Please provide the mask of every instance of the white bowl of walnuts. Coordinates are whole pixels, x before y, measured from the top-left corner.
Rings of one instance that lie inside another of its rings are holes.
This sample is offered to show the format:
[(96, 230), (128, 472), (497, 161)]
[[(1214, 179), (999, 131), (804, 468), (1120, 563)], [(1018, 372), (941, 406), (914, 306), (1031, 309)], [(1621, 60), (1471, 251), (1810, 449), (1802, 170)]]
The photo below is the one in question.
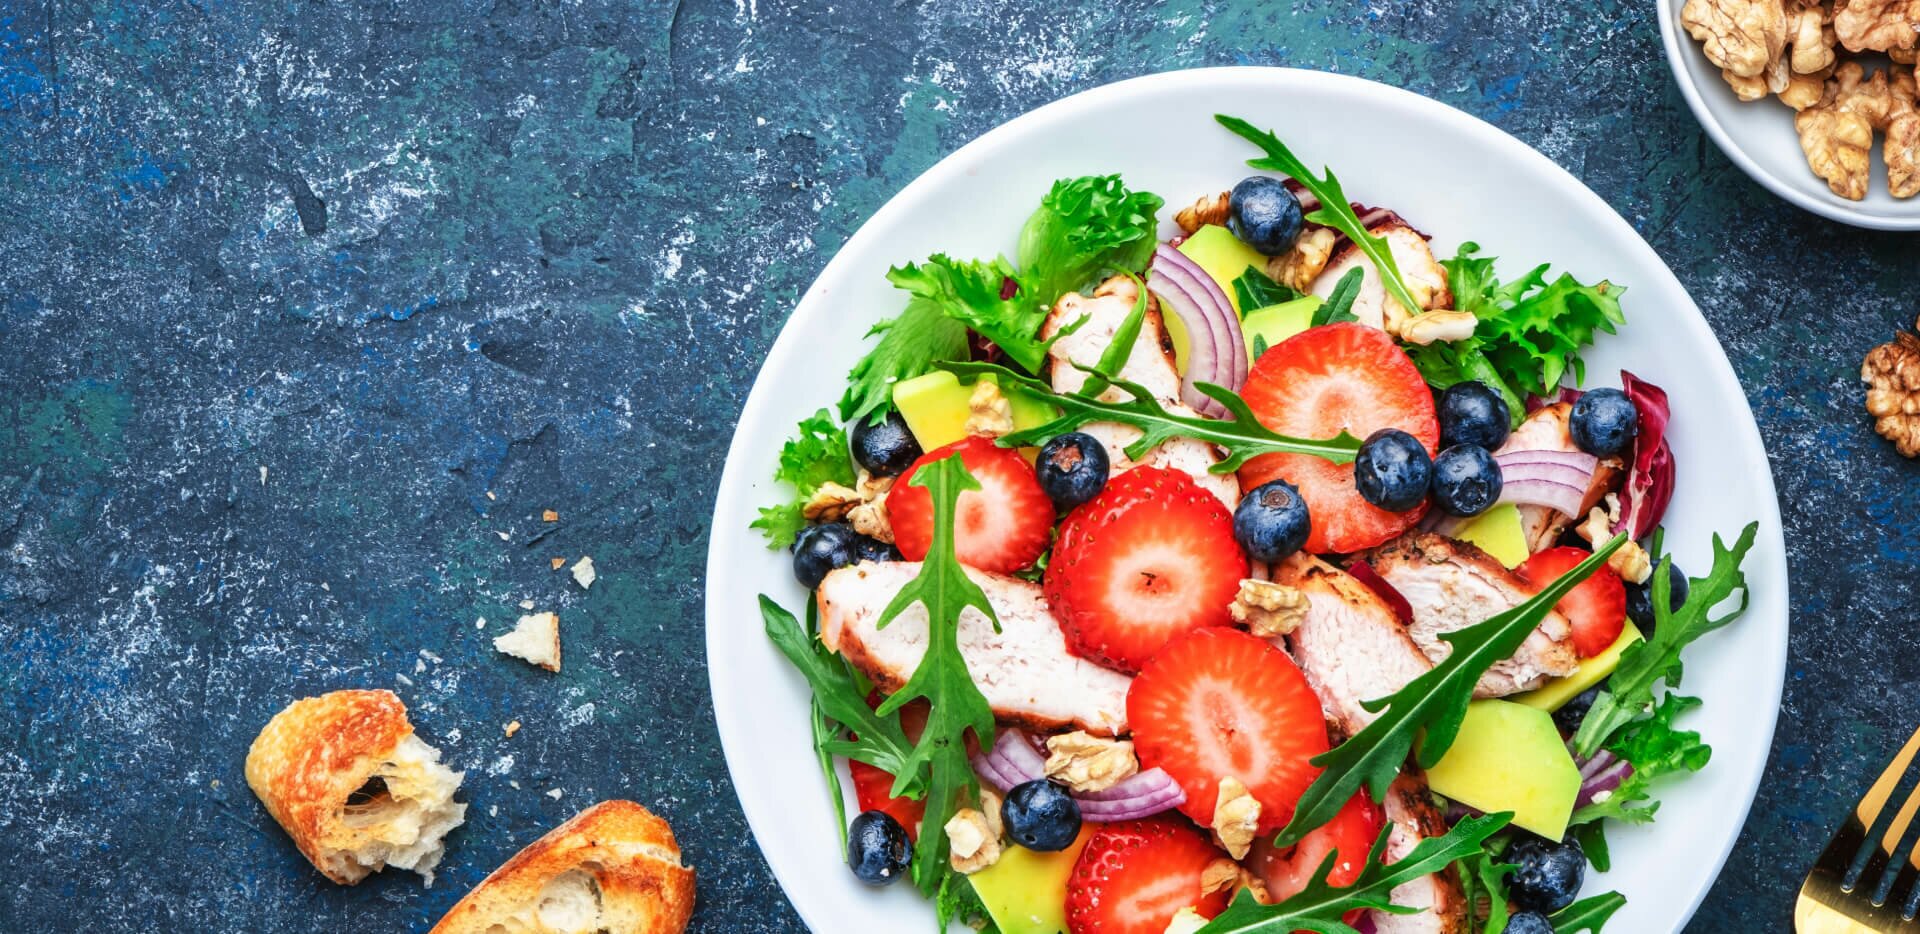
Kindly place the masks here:
[(1850, 225), (1889, 230), (1920, 230), (1920, 101), (1916, 94), (1914, 59), (1920, 51), (1920, 0), (1662, 0), (1659, 11), (1663, 42), (1679, 87), (1699, 121), (1727, 156), (1763, 186), (1803, 208)]

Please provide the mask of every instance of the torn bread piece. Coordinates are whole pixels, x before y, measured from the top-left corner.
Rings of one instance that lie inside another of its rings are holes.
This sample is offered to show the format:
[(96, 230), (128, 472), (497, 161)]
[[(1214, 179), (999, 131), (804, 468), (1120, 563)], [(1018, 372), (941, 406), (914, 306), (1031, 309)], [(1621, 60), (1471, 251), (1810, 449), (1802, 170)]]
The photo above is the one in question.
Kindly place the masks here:
[(695, 902), (695, 872), (684, 864), (669, 824), (637, 803), (612, 799), (590, 807), (527, 846), (494, 871), (441, 918), (428, 934), (678, 934), (685, 929)]
[(559, 634), (559, 619), (556, 613), (546, 612), (521, 616), (517, 621), (514, 630), (493, 638), (493, 644), (497, 651), (519, 658), (548, 671), (558, 673), (561, 669), (561, 650)]
[(440, 753), (416, 736), (400, 699), (386, 690), (344, 690), (294, 702), (270, 720), (249, 749), (244, 769), (249, 786), (312, 864), (333, 882), (351, 885), (388, 866), (416, 871), (431, 885), (434, 869), (444, 853), (444, 835), (463, 823), (466, 805), (452, 800), (463, 776), (439, 762)]

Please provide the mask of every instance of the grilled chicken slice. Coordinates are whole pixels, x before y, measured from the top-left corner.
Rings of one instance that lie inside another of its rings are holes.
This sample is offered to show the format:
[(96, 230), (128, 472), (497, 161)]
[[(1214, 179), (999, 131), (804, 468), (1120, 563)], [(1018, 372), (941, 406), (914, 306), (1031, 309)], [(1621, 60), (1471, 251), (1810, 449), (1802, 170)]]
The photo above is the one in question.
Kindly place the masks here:
[[(967, 573), (985, 592), (1002, 628), (997, 634), (986, 616), (971, 607), (961, 614), (958, 645), (974, 680), (999, 719), (1042, 731), (1070, 727), (1112, 737), (1126, 732), (1126, 697), (1132, 678), (1069, 654), (1063, 632), (1050, 612), (1039, 585), (1011, 577), (967, 569)], [(920, 573), (919, 562), (865, 562), (831, 571), (818, 588), (821, 640), (831, 650), (841, 654), (885, 693), (902, 688), (918, 666), (928, 647), (927, 609), (916, 602), (883, 628), (876, 627), (880, 616), (898, 592)]]
[[(1406, 882), (1392, 889), (1391, 904), (1419, 909), (1419, 913), (1402, 915), (1377, 910), (1369, 912), (1376, 934), (1457, 934), (1467, 929), (1467, 908), (1456, 869), (1450, 866), (1446, 870)], [(1424, 774), (1410, 763), (1389, 788), (1383, 807), (1390, 829), (1384, 860), (1390, 864), (1404, 857), (1423, 840), (1444, 835), (1448, 828), (1432, 801)]]
[[(1049, 339), (1084, 316), (1088, 320), (1072, 333), (1060, 338), (1051, 348), (1050, 383), (1056, 392), (1072, 393), (1084, 387), (1088, 375), (1071, 364), (1095, 366), (1138, 301), (1138, 288), (1130, 278), (1118, 275), (1102, 283), (1091, 298), (1075, 293), (1064, 294), (1055, 305), (1042, 327), (1042, 338)], [(1170, 413), (1199, 417), (1180, 397), (1182, 379), (1176, 368), (1159, 310), (1150, 306), (1129, 359), (1118, 375), (1149, 390)], [(1210, 445), (1187, 438), (1174, 438), (1148, 451), (1140, 462), (1188, 473), (1203, 488), (1215, 493), (1231, 511), (1239, 501), (1239, 486), (1234, 474), (1212, 474), (1208, 470), (1222, 459)], [(1142, 436), (1140, 430), (1115, 423), (1093, 423), (1079, 429), (1100, 441), (1109, 454), (1111, 473), (1116, 475), (1137, 465), (1123, 450)], [(1110, 387), (1100, 398), (1115, 401), (1129, 398), (1123, 390)]]
[[(1413, 531), (1376, 550), (1369, 559), (1375, 571), (1403, 595), (1413, 609), (1412, 638), (1435, 664), (1446, 658), (1453, 649), (1440, 635), (1478, 624), (1527, 600), (1534, 592), (1500, 562), (1473, 545), (1431, 533)], [(1539, 687), (1551, 677), (1571, 675), (1579, 659), (1567, 641), (1570, 631), (1568, 620), (1552, 610), (1512, 657), (1494, 664), (1476, 686), (1475, 697), (1501, 697)]]
[[(1625, 464), (1617, 456), (1600, 459), (1577, 516), (1569, 516), (1547, 507), (1523, 505), (1517, 507), (1529, 551), (1537, 553), (1553, 546), (1570, 526), (1578, 522), (1610, 493), (1616, 492), (1625, 475)], [(1578, 452), (1579, 448), (1571, 437), (1569, 428), (1571, 404), (1562, 402), (1543, 407), (1528, 415), (1496, 453), (1496, 456), (1518, 450), (1549, 450)]]
[(1386, 697), (1432, 668), (1432, 664), (1387, 604), (1369, 588), (1340, 569), (1309, 555), (1298, 553), (1272, 568), (1273, 581), (1302, 591), (1310, 600), (1306, 617), (1284, 641), (1321, 703), (1328, 722), (1347, 736), (1354, 735), (1380, 715), (1364, 709), (1361, 702)]
[[(1414, 298), (1421, 300), (1422, 310), (1449, 308), (1453, 302), (1444, 268), (1437, 262), (1427, 241), (1420, 233), (1396, 218), (1389, 218), (1370, 228), (1370, 233), (1386, 239), (1395, 263)], [(1389, 319), (1388, 294), (1374, 265), (1354, 243), (1348, 242), (1333, 257), (1312, 284), (1311, 293), (1327, 298), (1345, 274), (1356, 266), (1363, 269), (1361, 288), (1351, 310), (1361, 323), (1384, 329)], [(1396, 323), (1404, 316), (1395, 302), (1391, 319)]]

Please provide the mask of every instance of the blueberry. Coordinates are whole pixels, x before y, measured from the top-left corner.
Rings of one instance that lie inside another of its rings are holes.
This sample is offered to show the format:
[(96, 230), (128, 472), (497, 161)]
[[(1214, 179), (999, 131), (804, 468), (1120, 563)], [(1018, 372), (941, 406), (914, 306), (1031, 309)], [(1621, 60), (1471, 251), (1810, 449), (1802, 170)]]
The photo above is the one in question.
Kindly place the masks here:
[(1499, 393), (1477, 380), (1457, 383), (1443, 391), (1437, 401), (1442, 447), (1449, 447), (1459, 444), (1475, 444), (1490, 450), (1498, 449), (1508, 438), (1511, 428), (1511, 410), (1506, 401)]
[(1064, 787), (1044, 779), (1037, 779), (1016, 786), (1010, 790), (1003, 802), (1001, 814), (1004, 826), (1010, 838), (1023, 847), (1036, 851), (1050, 852), (1063, 850), (1077, 838), (1082, 824), (1079, 807)]
[(912, 858), (912, 844), (900, 823), (886, 812), (871, 810), (860, 814), (851, 823), (848, 836), (847, 863), (861, 881), (878, 886), (891, 884), (906, 874)]
[(1240, 181), (1230, 192), (1228, 228), (1242, 241), (1263, 255), (1272, 256), (1283, 254), (1292, 248), (1303, 227), (1304, 215), (1298, 199), (1281, 180), (1263, 176), (1253, 176)]
[(1569, 734), (1576, 733), (1602, 688), (1596, 684), (1570, 699), (1553, 713), (1553, 720), (1560, 730)]
[(1053, 437), (1041, 447), (1036, 463), (1036, 476), (1041, 487), (1059, 509), (1067, 510), (1091, 500), (1105, 487), (1109, 473), (1109, 457), (1103, 445), (1090, 435), (1078, 432), (1069, 432)]
[(1460, 444), (1445, 448), (1434, 460), (1432, 470), (1432, 492), (1435, 503), (1447, 514), (1464, 517), (1477, 515), (1495, 504), (1503, 488), (1502, 472), (1487, 448), (1472, 444)]
[(1243, 496), (1234, 513), (1233, 526), (1235, 537), (1243, 550), (1253, 559), (1270, 563), (1279, 561), (1303, 547), (1310, 530), (1310, 519), (1307, 506), (1295, 487), (1282, 480), (1275, 480), (1257, 487)]
[[(1643, 584), (1627, 583), (1626, 590), (1628, 616), (1644, 635), (1652, 636), (1655, 626), (1655, 615), (1652, 600), (1652, 578)], [(1685, 574), (1674, 564), (1669, 571), (1670, 588), (1669, 601), (1670, 610), (1676, 612), (1683, 606), (1689, 591), (1689, 584)]]
[(1417, 506), (1426, 496), (1432, 475), (1432, 460), (1424, 446), (1409, 433), (1396, 429), (1388, 428), (1373, 432), (1359, 448), (1353, 465), (1356, 488), (1360, 495), (1370, 503), (1389, 512), (1404, 512)]
[(828, 523), (808, 527), (799, 533), (794, 546), (793, 566), (795, 575), (801, 584), (810, 590), (818, 587), (823, 578), (832, 570), (855, 563), (859, 560), (858, 541), (861, 536), (845, 523)]
[(896, 546), (865, 535), (858, 535), (854, 544), (855, 562), (867, 561), (886, 562), (895, 562), (904, 560), (904, 556)]
[(890, 411), (882, 421), (871, 424), (866, 416), (856, 420), (850, 439), (855, 460), (870, 474), (877, 477), (898, 476), (924, 453), (898, 411)]
[(1634, 403), (1619, 389), (1601, 388), (1585, 392), (1572, 406), (1569, 425), (1572, 438), (1582, 450), (1599, 457), (1621, 455), (1627, 451), (1637, 433), (1639, 414)]
[(1554, 929), (1550, 921), (1542, 914), (1530, 911), (1521, 911), (1511, 915), (1501, 934), (1554, 934)]
[(1571, 838), (1559, 844), (1530, 834), (1522, 834), (1508, 849), (1501, 859), (1518, 867), (1508, 880), (1508, 891), (1513, 902), (1522, 909), (1551, 915), (1572, 903), (1582, 885), (1587, 862), (1580, 845)]

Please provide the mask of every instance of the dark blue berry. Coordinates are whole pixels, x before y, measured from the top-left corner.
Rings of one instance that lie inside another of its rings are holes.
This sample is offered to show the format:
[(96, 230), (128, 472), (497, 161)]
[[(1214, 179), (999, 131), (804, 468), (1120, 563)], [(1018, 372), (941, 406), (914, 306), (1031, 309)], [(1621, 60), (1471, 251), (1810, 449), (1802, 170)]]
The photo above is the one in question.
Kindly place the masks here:
[(851, 445), (855, 461), (870, 474), (879, 477), (898, 476), (924, 453), (898, 411), (890, 411), (882, 421), (872, 424), (866, 416), (857, 420), (851, 432)]
[(856, 538), (854, 549), (856, 563), (863, 561), (892, 562), (904, 560), (904, 556), (896, 546), (865, 535), (861, 535)]
[(1298, 550), (1304, 545), (1310, 530), (1308, 507), (1294, 486), (1282, 480), (1274, 480), (1258, 487), (1243, 496), (1235, 511), (1233, 525), (1235, 537), (1243, 550), (1255, 560), (1270, 563), (1280, 561)]
[[(1626, 590), (1628, 616), (1644, 635), (1651, 636), (1654, 632), (1656, 620), (1652, 598), (1652, 578), (1643, 584), (1627, 583)], [(1684, 573), (1675, 565), (1670, 565), (1669, 577), (1670, 585), (1669, 603), (1670, 611), (1677, 612), (1684, 604), (1689, 591), (1689, 583)]]
[(1292, 248), (1304, 225), (1303, 211), (1297, 197), (1280, 180), (1263, 176), (1253, 176), (1243, 180), (1232, 188), (1229, 198), (1228, 228), (1242, 241), (1263, 255), (1272, 256), (1283, 254)]
[(1508, 893), (1513, 902), (1522, 909), (1547, 914), (1555, 913), (1573, 902), (1583, 883), (1587, 861), (1578, 843), (1571, 838), (1559, 844), (1524, 832), (1509, 847), (1501, 859), (1518, 867), (1508, 880)]
[(1615, 456), (1627, 452), (1637, 432), (1639, 417), (1636, 405), (1620, 389), (1603, 388), (1586, 391), (1572, 406), (1569, 427), (1573, 440), (1582, 450), (1599, 457)]
[(828, 573), (834, 569), (856, 563), (860, 559), (858, 541), (861, 537), (849, 526), (843, 523), (828, 523), (808, 527), (800, 532), (795, 542), (793, 559), (794, 573), (801, 584), (810, 590), (816, 588)]
[(1442, 447), (1450, 447), (1459, 444), (1475, 444), (1490, 450), (1498, 449), (1508, 438), (1511, 428), (1511, 410), (1506, 401), (1499, 393), (1479, 381), (1465, 381), (1453, 385), (1442, 392), (1437, 405)]
[(1059, 509), (1067, 510), (1093, 499), (1104, 487), (1108, 479), (1110, 462), (1105, 448), (1098, 440), (1084, 433), (1070, 432), (1053, 437), (1041, 447), (1035, 466), (1037, 479), (1043, 490)]
[(1495, 504), (1503, 488), (1502, 472), (1487, 448), (1471, 444), (1460, 444), (1445, 449), (1433, 460), (1432, 495), (1439, 508), (1451, 515), (1464, 517), (1477, 515)]
[(1511, 915), (1501, 934), (1554, 934), (1554, 929), (1550, 921), (1544, 915), (1530, 911), (1521, 911)]
[(1562, 732), (1570, 734), (1577, 732), (1602, 688), (1596, 684), (1570, 699), (1553, 713), (1554, 722)]
[(905, 875), (911, 862), (913, 846), (904, 829), (896, 819), (882, 811), (870, 810), (860, 814), (851, 823), (848, 836), (847, 857), (848, 865), (860, 880), (871, 885), (889, 885)]
[(1078, 805), (1063, 787), (1045, 779), (1037, 779), (1016, 786), (1009, 791), (1002, 805), (1002, 821), (1010, 838), (1027, 849), (1048, 852), (1063, 850), (1077, 838), (1083, 822)]
[(1404, 512), (1415, 507), (1426, 497), (1432, 474), (1432, 459), (1425, 447), (1408, 432), (1389, 428), (1373, 432), (1359, 448), (1354, 463), (1355, 487), (1362, 497), (1375, 506), (1391, 512)]

